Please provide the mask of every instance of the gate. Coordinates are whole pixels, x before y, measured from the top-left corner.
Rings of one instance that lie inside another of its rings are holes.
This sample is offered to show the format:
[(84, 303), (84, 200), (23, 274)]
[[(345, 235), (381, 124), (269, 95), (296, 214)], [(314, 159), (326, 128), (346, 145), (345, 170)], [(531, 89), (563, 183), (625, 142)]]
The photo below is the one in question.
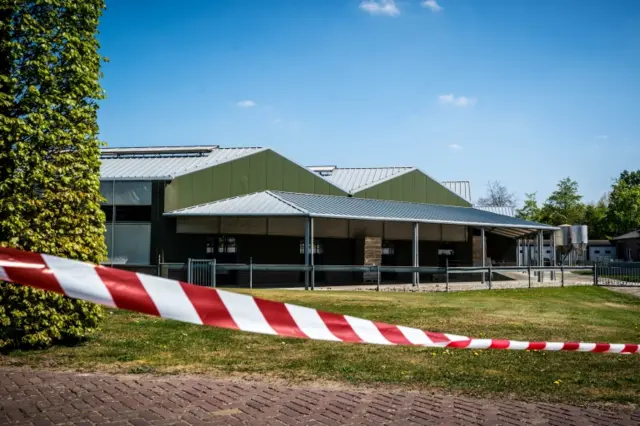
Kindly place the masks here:
[(215, 287), (215, 260), (203, 259), (189, 259), (187, 266), (187, 282), (197, 285)]
[(640, 262), (604, 262), (596, 264), (595, 272), (596, 274), (595, 281), (596, 285), (607, 286), (634, 287), (640, 287)]

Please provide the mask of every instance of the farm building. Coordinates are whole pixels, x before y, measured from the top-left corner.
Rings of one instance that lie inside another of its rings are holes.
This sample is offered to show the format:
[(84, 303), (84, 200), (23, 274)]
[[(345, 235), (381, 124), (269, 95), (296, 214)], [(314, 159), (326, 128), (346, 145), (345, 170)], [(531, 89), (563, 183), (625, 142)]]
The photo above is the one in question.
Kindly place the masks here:
[[(304, 167), (267, 148), (223, 148), (216, 146), (185, 147), (107, 148), (101, 154), (101, 192), (105, 199), (106, 234), (110, 263), (141, 267), (163, 263), (186, 263), (188, 259), (214, 259), (224, 263), (291, 264), (430, 266), (441, 265), (446, 255), (451, 265), (470, 266), (492, 259), (515, 263), (516, 239), (551, 231), (557, 228), (471, 207), (470, 198), (451, 190), (451, 184), (439, 182), (415, 167), (341, 168), (333, 166)], [(274, 272), (261, 279), (283, 283), (300, 283), (299, 272)], [(351, 273), (327, 272), (316, 277), (318, 282), (348, 282), (355, 279)], [(238, 276), (228, 276), (229, 285), (242, 278)], [(305, 256), (305, 247), (309, 247), (313, 255)], [(390, 280), (404, 278), (389, 275)]]

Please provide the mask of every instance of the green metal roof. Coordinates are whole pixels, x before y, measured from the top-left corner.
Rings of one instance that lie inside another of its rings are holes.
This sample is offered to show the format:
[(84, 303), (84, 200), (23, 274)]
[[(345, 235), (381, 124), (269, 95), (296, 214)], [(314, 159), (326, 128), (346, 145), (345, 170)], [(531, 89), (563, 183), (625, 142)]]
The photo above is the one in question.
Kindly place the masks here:
[(538, 230), (558, 230), (556, 227), (498, 214), (470, 207), (462, 207), (425, 204), (336, 196), (305, 194), (275, 191), (264, 191), (164, 213), (168, 216), (287, 216), (318, 217), (340, 219), (411, 222), (462, 225), (487, 228), (493, 232), (507, 236), (516, 237)]

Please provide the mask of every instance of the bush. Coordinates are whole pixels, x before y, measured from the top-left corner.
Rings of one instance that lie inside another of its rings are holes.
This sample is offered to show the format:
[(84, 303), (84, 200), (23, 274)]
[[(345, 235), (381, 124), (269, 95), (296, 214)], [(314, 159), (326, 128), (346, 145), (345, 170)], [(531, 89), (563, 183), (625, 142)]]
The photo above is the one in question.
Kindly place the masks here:
[[(104, 8), (104, 0), (12, 0), (0, 2), (0, 246), (7, 246), (96, 263), (105, 258), (104, 225), (105, 216), (100, 207), (101, 198), (99, 189), (100, 149), (97, 119), (98, 101), (104, 97), (100, 82), (102, 61), (96, 36), (99, 19)], [(0, 348), (49, 346), (57, 341), (82, 339), (96, 328), (102, 312), (100, 306), (21, 286), (0, 283)]]
[(96, 329), (103, 315), (103, 311), (101, 307), (92, 303), (76, 300), (57, 294), (25, 286), (2, 283), (0, 287), (0, 350), (4, 351), (16, 348), (40, 348), (48, 346), (57, 341), (72, 343), (80, 341)]

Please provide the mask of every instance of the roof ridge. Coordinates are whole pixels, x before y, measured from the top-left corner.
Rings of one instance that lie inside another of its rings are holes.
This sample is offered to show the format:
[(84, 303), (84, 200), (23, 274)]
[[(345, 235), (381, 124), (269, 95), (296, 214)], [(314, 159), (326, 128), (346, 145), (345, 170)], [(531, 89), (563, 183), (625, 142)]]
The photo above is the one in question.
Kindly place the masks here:
[(268, 190), (264, 191), (261, 191), (271, 196), (279, 201), (296, 210), (300, 211), (300, 212), (308, 215), (310, 212), (288, 201), (283, 199), (277, 195), (274, 191)]
[[(336, 167), (336, 170), (363, 170), (382, 169), (409, 169), (416, 168), (413, 166), (379, 166), (377, 167), (374, 166), (370, 167)], [(311, 167), (316, 167), (314, 166), (308, 166)]]

